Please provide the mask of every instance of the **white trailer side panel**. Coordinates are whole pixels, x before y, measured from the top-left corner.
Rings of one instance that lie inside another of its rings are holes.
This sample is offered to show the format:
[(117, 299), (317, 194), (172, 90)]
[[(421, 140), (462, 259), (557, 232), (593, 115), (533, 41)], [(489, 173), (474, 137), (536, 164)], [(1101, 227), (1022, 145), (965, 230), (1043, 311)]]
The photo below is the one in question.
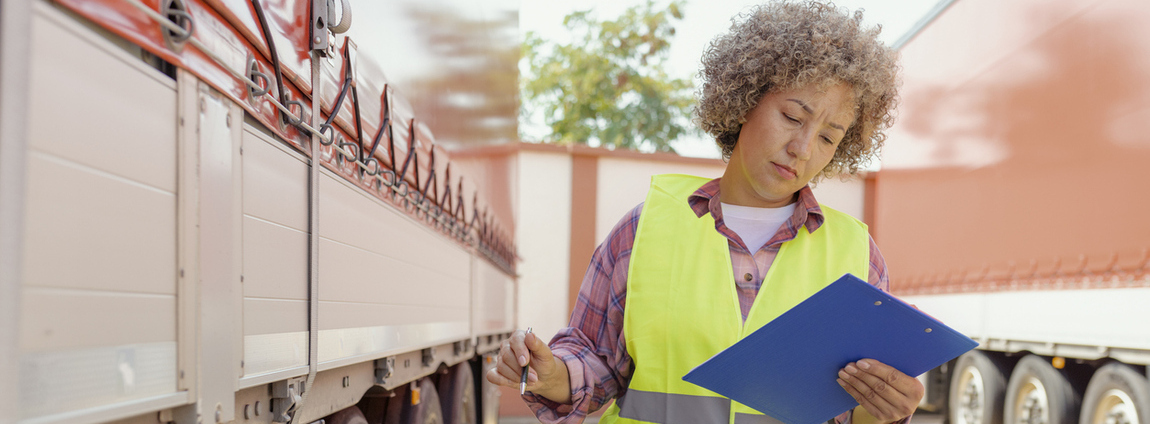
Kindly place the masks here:
[(469, 335), (470, 260), (468, 251), (445, 236), (437, 233), (330, 173), (324, 169), (320, 176), (319, 244), (320, 307), (319, 361), (323, 370), (376, 357), (467, 339)]
[(516, 291), (514, 279), (489, 262), (478, 257), (474, 257), (473, 264), (472, 327), (472, 333), (478, 336), (507, 333), (515, 330), (516, 326), (515, 317), (515, 301)]
[(52, 8), (36, 2), (30, 36), (32, 40), (26, 186), (23, 271), (19, 332), (19, 418), (27, 422), (89, 422), (126, 417), (144, 407), (173, 406), (187, 399), (177, 392), (176, 345), (176, 212), (176, 83)]
[(1014, 291), (908, 296), (904, 300), (917, 306), (929, 314), (980, 342), (983, 348), (1007, 351), (1029, 350), (1041, 354), (1091, 359), (1109, 356), (1131, 363), (1150, 364), (1150, 294), (1150, 288), (1099, 289)]
[(305, 374), (307, 370), (308, 344), (308, 167), (306, 158), (269, 136), (249, 126), (244, 133), (242, 160), (243, 178), (243, 272), (244, 380), (240, 386), (245, 387), (284, 377), (276, 374), (285, 372), (291, 376)]

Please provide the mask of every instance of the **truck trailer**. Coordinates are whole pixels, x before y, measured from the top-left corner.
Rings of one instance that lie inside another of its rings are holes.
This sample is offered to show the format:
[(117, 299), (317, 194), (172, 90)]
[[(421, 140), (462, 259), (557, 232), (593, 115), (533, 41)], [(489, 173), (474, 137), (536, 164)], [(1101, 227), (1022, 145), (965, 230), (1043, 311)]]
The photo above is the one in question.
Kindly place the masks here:
[(1150, 386), (1146, 380), (1150, 354), (1150, 205), (1150, 31), (1150, 3), (1140, 0), (945, 0), (900, 43), (904, 80), (899, 117), (885, 145), (882, 169), (869, 184), (870, 226), (891, 270), (891, 288), (897, 295), (981, 343), (978, 348), (922, 376), (927, 392), (922, 408), (944, 413), (950, 424), (1049, 424), (1150, 424)]
[(494, 365), (493, 355), (515, 327), (516, 256), (513, 219), (505, 195), (455, 169), (444, 146), (507, 142), (515, 138), (517, 102), (517, 2), (293, 0), (24, 0), (0, 2), (0, 312), (0, 423), (495, 423), (499, 392), (480, 376)]

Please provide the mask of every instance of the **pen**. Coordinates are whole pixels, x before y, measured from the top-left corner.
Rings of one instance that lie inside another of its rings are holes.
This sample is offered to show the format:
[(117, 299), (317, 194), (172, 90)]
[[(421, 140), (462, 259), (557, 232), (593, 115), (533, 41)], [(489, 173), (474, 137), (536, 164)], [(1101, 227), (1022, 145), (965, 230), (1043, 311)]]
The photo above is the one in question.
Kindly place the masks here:
[[(525, 365), (522, 369), (520, 387), (520, 395), (525, 394), (525, 389), (528, 376), (529, 369), (529, 365)], [(530, 326), (525, 333), (529, 334), (533, 331)]]

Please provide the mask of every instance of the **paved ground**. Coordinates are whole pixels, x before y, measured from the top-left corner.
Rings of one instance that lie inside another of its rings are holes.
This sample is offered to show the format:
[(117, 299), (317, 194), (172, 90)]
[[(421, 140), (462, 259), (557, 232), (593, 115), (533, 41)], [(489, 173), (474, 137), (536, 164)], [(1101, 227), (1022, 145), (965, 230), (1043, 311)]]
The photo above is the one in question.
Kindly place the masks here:
[[(941, 424), (942, 420), (941, 416), (932, 414), (921, 413), (915, 415), (912, 420), (912, 424)], [(500, 424), (537, 424), (538, 422), (534, 417), (504, 417), (500, 419)], [(591, 424), (599, 422), (597, 418), (591, 417), (583, 423)]]

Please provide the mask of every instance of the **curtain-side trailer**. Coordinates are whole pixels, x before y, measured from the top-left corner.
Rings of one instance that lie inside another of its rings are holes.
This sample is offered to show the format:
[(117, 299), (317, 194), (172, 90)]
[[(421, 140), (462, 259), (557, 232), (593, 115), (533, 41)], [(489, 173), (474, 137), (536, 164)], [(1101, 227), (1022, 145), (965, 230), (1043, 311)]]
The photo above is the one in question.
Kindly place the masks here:
[(480, 376), (494, 364), (491, 357), (515, 326), (514, 219), (486, 188), (454, 170), (442, 145), (513, 140), (516, 120), (517, 2), (292, 0), (33, 0), (0, 2), (0, 315), (0, 423), (495, 423), (498, 392)]
[(1150, 2), (1129, 0), (947, 0), (900, 43), (904, 70), (900, 117), (885, 147), (883, 167), (872, 185), (873, 231), (891, 270), (893, 291), (980, 342), (979, 348), (925, 375), (927, 409), (946, 411), (950, 424), (1047, 423), (1150, 423), (1150, 386), (1146, 380), (1150, 354), (1150, 205), (1150, 37)]

